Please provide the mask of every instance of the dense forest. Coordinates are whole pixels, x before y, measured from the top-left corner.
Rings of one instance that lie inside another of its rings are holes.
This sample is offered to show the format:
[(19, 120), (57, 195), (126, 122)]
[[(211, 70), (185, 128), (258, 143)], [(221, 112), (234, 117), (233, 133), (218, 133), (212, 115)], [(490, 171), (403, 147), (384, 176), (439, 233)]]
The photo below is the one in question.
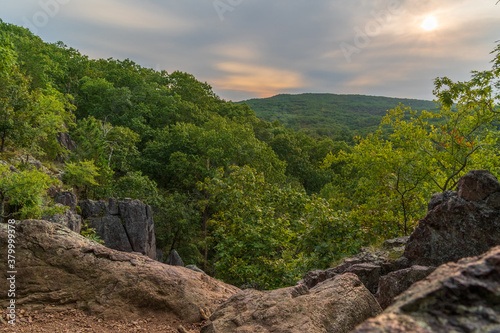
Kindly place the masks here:
[[(2, 217), (39, 218), (58, 211), (50, 196), (54, 188), (74, 191), (80, 198), (101, 199), (111, 197), (140, 199), (154, 207), (157, 244), (166, 252), (176, 249), (187, 264), (197, 264), (209, 274), (237, 286), (244, 284), (266, 289), (294, 284), (306, 271), (328, 267), (340, 258), (386, 238), (408, 234), (426, 211), (426, 204), (433, 192), (453, 190), (459, 177), (472, 169), (484, 168), (499, 175), (498, 114), (500, 63), (500, 47), (494, 50), (493, 70), (473, 73), (470, 82), (456, 82), (444, 77), (435, 79), (436, 106), (424, 111), (418, 104), (415, 110), (401, 104), (389, 110), (376, 107), (373, 116), (382, 116), (379, 125), (370, 133), (354, 132), (365, 125), (372, 126), (374, 119), (339, 111), (353, 124), (319, 128), (309, 133), (289, 128), (279, 122), (259, 119), (248, 104), (226, 101), (217, 96), (209, 85), (182, 71), (169, 73), (142, 67), (130, 60), (91, 59), (63, 43), (46, 43), (26, 29), (0, 21), (0, 213)], [(42, 161), (44, 168), (29, 168), (29, 157)], [(322, 103), (320, 97), (312, 95), (308, 98), (313, 109)], [(331, 104), (325, 118), (336, 109)], [(368, 103), (364, 98), (358, 97), (359, 104)], [(96, 237), (87, 230), (87, 237)], [(308, 110), (307, 103), (300, 108)]]
[(375, 96), (355, 95), (346, 95), (309, 93), (295, 95), (281, 94), (268, 98), (244, 100), (256, 114), (259, 119), (270, 121), (278, 121), (288, 128), (304, 132), (313, 137), (329, 137), (335, 140), (342, 140), (353, 144), (353, 138), (357, 136), (364, 136), (372, 132), (376, 131), (387, 111), (396, 107), (401, 103), (416, 111), (436, 109), (436, 104), (430, 101), (411, 99), (401, 99)]

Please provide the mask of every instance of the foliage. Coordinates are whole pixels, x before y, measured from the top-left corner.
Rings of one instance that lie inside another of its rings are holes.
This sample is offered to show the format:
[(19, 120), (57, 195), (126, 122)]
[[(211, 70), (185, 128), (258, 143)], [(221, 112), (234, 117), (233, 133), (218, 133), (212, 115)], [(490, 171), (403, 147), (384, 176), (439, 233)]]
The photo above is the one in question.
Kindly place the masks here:
[(331, 262), (343, 255), (355, 253), (364, 243), (359, 225), (348, 220), (344, 214), (335, 212), (329, 202), (321, 198), (308, 196), (305, 192), (294, 189), (288, 186), (283, 187), (267, 182), (263, 175), (246, 166), (241, 168), (232, 167), (226, 177), (223, 169), (219, 169), (216, 176), (198, 185), (209, 195), (204, 208), (215, 212), (209, 222), (210, 233), (213, 238), (213, 248), (216, 253), (214, 265), (215, 276), (236, 285), (247, 284), (266, 289), (284, 286), (292, 284), (310, 269), (319, 268), (327, 268)]
[(141, 172), (136, 171), (134, 172), (130, 172), (116, 181), (113, 186), (113, 196), (120, 199), (128, 198), (135, 199), (139, 199), (144, 202), (151, 205), (156, 205), (160, 204), (161, 199), (155, 182), (150, 180), (147, 176), (143, 176)]
[(47, 202), (46, 195), (47, 191), (51, 186), (59, 183), (59, 181), (50, 177), (44, 173), (35, 169), (31, 170), (26, 170), (18, 172), (12, 172), (7, 165), (0, 164), (0, 217), (4, 218), (7, 217), (5, 207), (7, 203), (12, 208), (16, 207), (15, 212), (13, 212), (13, 216), (20, 219), (29, 218), (40, 218), (47, 207)]
[(431, 110), (436, 107), (434, 103), (429, 101), (357, 95), (315, 94), (307, 93), (296, 95), (281, 94), (273, 97), (262, 99), (253, 99), (241, 102), (248, 104), (256, 113), (259, 118), (269, 121), (278, 120), (288, 128), (303, 132), (314, 137), (318, 136), (331, 138), (337, 141), (344, 141), (352, 144), (354, 136), (364, 136), (376, 130), (386, 111), (396, 106), (400, 103), (410, 106), (416, 110)]
[(84, 221), (80, 233), (82, 236), (100, 244), (106, 245), (105, 244), (104, 240), (102, 240), (98, 234), (97, 235), (96, 229), (91, 227), (89, 221)]
[(86, 198), (89, 187), (94, 186), (100, 186), (96, 179), (99, 175), (99, 168), (94, 165), (94, 161), (90, 160), (91, 161), (80, 161), (76, 163), (70, 162), (65, 162), (64, 173), (64, 182), (69, 185), (73, 186)]

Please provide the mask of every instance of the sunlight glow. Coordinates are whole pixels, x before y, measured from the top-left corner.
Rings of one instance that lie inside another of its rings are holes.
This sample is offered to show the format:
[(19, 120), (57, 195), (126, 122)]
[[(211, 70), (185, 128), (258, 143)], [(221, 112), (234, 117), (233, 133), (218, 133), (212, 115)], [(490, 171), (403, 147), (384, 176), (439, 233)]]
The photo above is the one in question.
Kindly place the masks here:
[(433, 16), (427, 16), (421, 26), (424, 30), (429, 31), (435, 30), (437, 28), (438, 24), (437, 19)]

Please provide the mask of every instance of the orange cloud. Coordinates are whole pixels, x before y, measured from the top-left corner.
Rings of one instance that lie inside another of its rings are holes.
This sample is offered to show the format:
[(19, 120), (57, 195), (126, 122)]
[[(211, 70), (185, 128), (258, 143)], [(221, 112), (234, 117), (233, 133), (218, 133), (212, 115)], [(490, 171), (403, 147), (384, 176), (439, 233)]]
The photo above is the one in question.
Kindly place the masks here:
[(297, 88), (301, 88), (304, 86), (303, 79), (300, 74), (292, 71), (263, 66), (246, 64), (235, 62), (223, 62), (216, 65), (216, 67), (227, 74), (221, 78), (210, 79), (215, 88), (227, 90), (237, 90), (251, 92), (261, 97), (268, 97), (276, 94), (286, 89)]

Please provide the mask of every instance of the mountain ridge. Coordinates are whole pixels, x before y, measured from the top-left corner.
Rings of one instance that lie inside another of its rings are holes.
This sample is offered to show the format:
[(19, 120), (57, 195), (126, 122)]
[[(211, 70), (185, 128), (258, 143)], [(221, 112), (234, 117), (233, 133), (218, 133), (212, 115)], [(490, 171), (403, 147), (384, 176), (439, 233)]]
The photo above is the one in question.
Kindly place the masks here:
[(432, 101), (406, 98), (400, 98), (354, 94), (312, 93), (303, 93), (299, 94), (280, 94), (266, 98), (255, 98), (239, 102), (248, 104), (260, 119), (268, 121), (278, 121), (286, 126), (295, 130), (301, 130), (315, 136), (330, 137), (337, 140), (351, 141), (354, 136), (359, 135), (363, 136), (375, 130), (388, 110), (396, 107), (401, 103), (416, 110), (432, 110), (436, 108), (436, 103)]

